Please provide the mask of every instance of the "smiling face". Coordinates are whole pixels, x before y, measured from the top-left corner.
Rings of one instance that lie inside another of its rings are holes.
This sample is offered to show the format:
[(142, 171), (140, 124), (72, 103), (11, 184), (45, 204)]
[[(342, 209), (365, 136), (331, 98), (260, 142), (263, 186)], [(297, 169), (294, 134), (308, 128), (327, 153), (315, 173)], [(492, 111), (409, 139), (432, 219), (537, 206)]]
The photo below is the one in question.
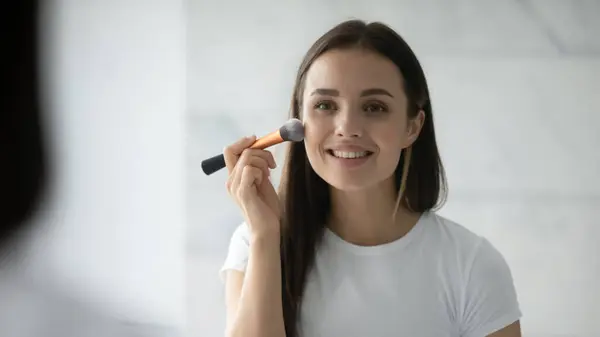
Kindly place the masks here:
[(355, 190), (367, 188), (377, 184), (392, 184), (402, 149), (409, 147), (416, 139), (423, 123), (424, 114), (420, 112), (416, 118), (409, 119), (407, 115), (407, 99), (403, 87), (402, 75), (393, 62), (373, 52), (361, 49), (330, 50), (315, 60), (306, 74), (302, 103), (301, 114), (305, 128), (305, 146), (307, 155), (311, 165), (317, 174), (330, 185), (340, 190)]

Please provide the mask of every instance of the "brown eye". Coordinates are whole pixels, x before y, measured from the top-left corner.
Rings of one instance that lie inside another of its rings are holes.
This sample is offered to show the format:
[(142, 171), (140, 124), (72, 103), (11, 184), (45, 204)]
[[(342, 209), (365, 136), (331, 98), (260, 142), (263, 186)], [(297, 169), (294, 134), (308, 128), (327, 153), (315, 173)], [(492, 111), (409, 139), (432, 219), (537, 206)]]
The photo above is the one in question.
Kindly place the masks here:
[(387, 106), (381, 103), (375, 102), (371, 103), (369, 103), (364, 106), (364, 110), (367, 112), (372, 113), (383, 113), (388, 111), (388, 110)]

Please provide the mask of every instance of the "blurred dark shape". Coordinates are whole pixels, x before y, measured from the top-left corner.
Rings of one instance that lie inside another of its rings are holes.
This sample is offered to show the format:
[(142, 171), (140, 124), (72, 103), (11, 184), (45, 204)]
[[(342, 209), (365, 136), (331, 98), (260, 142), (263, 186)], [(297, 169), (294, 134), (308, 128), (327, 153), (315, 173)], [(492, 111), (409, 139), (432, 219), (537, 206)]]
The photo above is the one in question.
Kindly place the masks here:
[(0, 98), (0, 250), (4, 249), (7, 244), (26, 229), (29, 217), (35, 210), (47, 180), (48, 168), (45, 154), (41, 121), (38, 55), (38, 15), (38, 1), (30, 0), (18, 0), (4, 3), (0, 12), (0, 41), (2, 48), (0, 55), (0, 80), (2, 91)]
[[(0, 41), (2, 48), (0, 55), (0, 81), (2, 89), (0, 97), (0, 265), (9, 251), (10, 245), (33, 224), (29, 219), (37, 209), (49, 177), (49, 165), (44, 138), (40, 90), (39, 65), (39, 2), (31, 0), (6, 1), (0, 10)], [(182, 336), (181, 332), (174, 328), (130, 321), (110, 315), (68, 293), (49, 288), (45, 282), (39, 283), (14, 271), (7, 274), (0, 266), (0, 336), (14, 336), (31, 337), (46, 336), (77, 337), (81, 336), (108, 337), (153, 337)]]

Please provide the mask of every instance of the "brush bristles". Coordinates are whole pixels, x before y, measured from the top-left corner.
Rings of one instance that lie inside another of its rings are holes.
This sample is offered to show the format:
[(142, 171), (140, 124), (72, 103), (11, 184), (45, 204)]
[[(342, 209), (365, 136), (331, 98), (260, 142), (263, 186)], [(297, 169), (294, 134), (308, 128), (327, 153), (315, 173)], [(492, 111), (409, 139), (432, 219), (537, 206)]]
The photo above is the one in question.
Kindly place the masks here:
[(281, 136), (285, 141), (289, 141), (298, 142), (304, 140), (304, 128), (302, 122), (298, 119), (293, 118), (289, 120), (280, 128), (280, 132)]

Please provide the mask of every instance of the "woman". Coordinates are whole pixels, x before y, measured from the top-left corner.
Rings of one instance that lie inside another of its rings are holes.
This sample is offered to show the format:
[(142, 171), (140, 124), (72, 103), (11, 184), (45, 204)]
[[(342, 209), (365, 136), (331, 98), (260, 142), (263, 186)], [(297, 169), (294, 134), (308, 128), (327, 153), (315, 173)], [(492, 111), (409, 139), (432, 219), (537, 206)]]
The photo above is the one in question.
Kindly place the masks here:
[(247, 149), (256, 138), (245, 138), (226, 148), (224, 152), (229, 173), (227, 188), (242, 210), (246, 222), (234, 232), (222, 273), (226, 278), (227, 336), (293, 337), (338, 336), (483, 337), (520, 337), (520, 311), (510, 271), (501, 254), (485, 239), (434, 213), (432, 209), (441, 206), (445, 189), (444, 173), (436, 143), (428, 89), (423, 71), (416, 57), (403, 39), (384, 24), (349, 21), (338, 25), (315, 42), (300, 66), (292, 99), (291, 117), (300, 118), (305, 126), (305, 142), (290, 144), (278, 196), (267, 176), (276, 163), (268, 151)]

